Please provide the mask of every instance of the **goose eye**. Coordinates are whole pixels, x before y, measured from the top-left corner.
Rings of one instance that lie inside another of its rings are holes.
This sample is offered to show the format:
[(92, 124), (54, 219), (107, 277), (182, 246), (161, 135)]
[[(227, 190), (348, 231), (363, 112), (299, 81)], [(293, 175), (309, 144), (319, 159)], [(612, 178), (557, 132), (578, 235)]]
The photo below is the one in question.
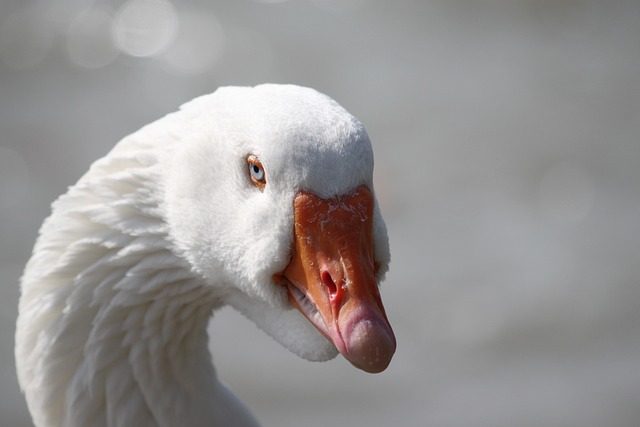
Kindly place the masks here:
[(253, 184), (261, 190), (263, 190), (266, 184), (266, 178), (264, 168), (258, 159), (254, 156), (248, 156), (247, 161), (249, 172), (249, 176)]

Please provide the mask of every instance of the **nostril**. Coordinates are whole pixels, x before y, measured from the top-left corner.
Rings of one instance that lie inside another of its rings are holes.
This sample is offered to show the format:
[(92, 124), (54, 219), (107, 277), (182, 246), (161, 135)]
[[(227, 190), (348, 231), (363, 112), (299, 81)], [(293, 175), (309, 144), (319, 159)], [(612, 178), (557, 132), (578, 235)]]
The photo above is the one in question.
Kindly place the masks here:
[(327, 288), (329, 292), (330, 297), (333, 298), (335, 297), (338, 291), (337, 287), (331, 276), (331, 274), (327, 271), (323, 271), (321, 274), (321, 279), (324, 284)]

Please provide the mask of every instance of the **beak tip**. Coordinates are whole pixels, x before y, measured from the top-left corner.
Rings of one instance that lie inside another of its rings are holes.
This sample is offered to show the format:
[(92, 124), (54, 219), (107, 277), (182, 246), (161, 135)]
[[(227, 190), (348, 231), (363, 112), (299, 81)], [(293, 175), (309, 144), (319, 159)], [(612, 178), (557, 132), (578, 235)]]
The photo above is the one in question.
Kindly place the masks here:
[(351, 330), (345, 341), (347, 352), (344, 356), (348, 360), (356, 367), (368, 373), (379, 373), (383, 371), (388, 367), (396, 349), (396, 340), (390, 325), (385, 321), (381, 319), (363, 319), (352, 326)]

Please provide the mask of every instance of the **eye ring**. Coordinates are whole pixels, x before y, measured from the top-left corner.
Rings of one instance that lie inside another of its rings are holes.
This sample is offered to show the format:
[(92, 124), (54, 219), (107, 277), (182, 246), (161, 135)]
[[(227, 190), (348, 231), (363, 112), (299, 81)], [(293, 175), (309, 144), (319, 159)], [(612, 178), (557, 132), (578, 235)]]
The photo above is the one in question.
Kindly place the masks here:
[(248, 175), (253, 185), (263, 191), (266, 184), (266, 174), (263, 166), (256, 156), (250, 154), (247, 158)]

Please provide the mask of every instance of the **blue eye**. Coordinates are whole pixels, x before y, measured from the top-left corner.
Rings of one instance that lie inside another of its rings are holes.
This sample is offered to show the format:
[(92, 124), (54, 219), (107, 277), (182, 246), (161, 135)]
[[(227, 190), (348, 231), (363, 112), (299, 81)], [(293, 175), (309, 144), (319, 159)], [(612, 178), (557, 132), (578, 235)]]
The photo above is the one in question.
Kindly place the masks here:
[(263, 169), (255, 163), (251, 163), (250, 166), (251, 178), (257, 181), (263, 181), (264, 179), (265, 174)]
[(247, 161), (249, 172), (249, 176), (253, 184), (257, 187), (262, 190), (266, 184), (266, 176), (264, 168), (258, 159), (254, 156), (248, 156)]

